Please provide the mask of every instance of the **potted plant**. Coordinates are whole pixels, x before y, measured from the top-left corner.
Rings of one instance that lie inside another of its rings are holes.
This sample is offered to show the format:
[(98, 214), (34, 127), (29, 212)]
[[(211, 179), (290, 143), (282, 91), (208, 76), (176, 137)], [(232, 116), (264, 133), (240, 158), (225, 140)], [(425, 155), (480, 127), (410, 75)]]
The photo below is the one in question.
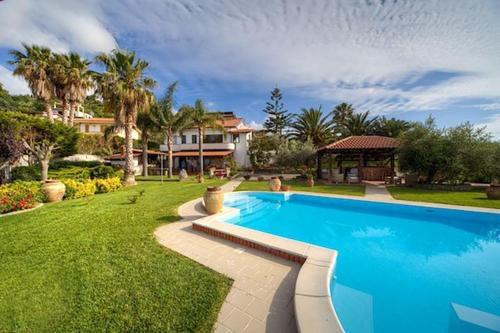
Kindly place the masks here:
[(249, 179), (250, 181), (251, 175), (247, 174), (245, 176), (244, 174), (244, 179), (248, 181)]
[(215, 214), (221, 211), (223, 207), (223, 198), (224, 198), (222, 189), (219, 187), (215, 186), (213, 187), (207, 187), (207, 190), (204, 196), (204, 197), (203, 201), (205, 208), (209, 214)]
[(486, 194), (488, 198), (488, 199), (499, 200), (500, 200), (500, 183), (497, 181), (495, 181), (491, 183), (489, 187), (486, 188)]
[(313, 187), (315, 184), (314, 177), (314, 173), (313, 175), (312, 171), (309, 171), (306, 176), (307, 176), (307, 184), (309, 187)]
[(258, 176), (257, 180), (260, 181), (260, 182), (265, 180), (265, 177), (263, 176)]
[(281, 182), (279, 178), (277, 177), (271, 177), (269, 181), (269, 189), (272, 191), (279, 191), (281, 187)]
[(49, 180), (51, 179), (44, 181), (41, 188), (48, 202), (57, 202), (61, 201), (64, 196), (66, 189), (65, 185), (60, 181), (58, 180)]

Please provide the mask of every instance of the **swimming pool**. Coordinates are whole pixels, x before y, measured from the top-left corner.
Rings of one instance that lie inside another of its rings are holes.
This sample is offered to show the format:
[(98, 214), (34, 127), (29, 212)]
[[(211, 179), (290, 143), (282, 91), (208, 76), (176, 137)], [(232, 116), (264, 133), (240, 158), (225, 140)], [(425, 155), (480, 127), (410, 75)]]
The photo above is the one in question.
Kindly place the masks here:
[(338, 254), (334, 278), (330, 285), (333, 304), (346, 332), (500, 332), (500, 214), (375, 202), (297, 194), (252, 192), (226, 194), (225, 205), (240, 209), (240, 214), (227, 218), (225, 222), (264, 232), (337, 250)]

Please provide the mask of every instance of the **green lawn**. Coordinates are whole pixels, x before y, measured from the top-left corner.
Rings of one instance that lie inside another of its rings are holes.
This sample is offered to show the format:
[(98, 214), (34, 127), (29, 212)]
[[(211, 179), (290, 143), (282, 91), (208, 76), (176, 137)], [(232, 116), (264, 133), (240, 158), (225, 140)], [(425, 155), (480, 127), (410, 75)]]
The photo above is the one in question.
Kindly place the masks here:
[[(201, 196), (208, 185), (222, 184), (221, 181), (208, 180), (202, 185), (192, 182), (144, 182), (135, 187), (121, 190), (114, 193), (97, 195), (89, 200), (81, 199), (47, 205), (35, 211), (0, 219), (0, 332), (73, 332), (77, 331), (98, 332), (107, 331), (210, 332), (221, 305), (230, 288), (231, 280), (159, 245), (154, 238), (153, 231), (160, 225), (177, 220), (176, 207), (189, 200)], [(140, 190), (146, 190), (135, 204), (129, 204), (128, 198), (138, 194)]]
[(491, 200), (487, 199), (484, 189), (475, 189), (469, 192), (462, 192), (440, 191), (423, 189), (408, 187), (402, 187), (397, 186), (393, 187), (387, 187), (392, 196), (396, 199), (402, 200), (417, 201), (439, 203), (455, 205), (470, 206), (500, 209), (500, 200)]
[[(316, 192), (321, 193), (325, 193), (345, 195), (363, 196), (365, 192), (365, 186), (363, 185), (330, 184), (317, 184), (313, 187), (308, 187), (305, 181), (293, 180), (289, 180), (284, 182), (286, 185), (290, 185), (292, 191)], [(237, 189), (237, 191), (269, 191), (268, 181), (254, 181), (250, 180), (248, 181), (243, 181)]]

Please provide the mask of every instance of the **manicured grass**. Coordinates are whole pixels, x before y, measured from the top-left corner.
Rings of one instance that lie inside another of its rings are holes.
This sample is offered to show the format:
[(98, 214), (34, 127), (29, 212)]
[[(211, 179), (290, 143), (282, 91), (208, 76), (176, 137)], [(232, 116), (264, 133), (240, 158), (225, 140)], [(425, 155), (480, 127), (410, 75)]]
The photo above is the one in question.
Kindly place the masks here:
[[(109, 331), (210, 332), (221, 305), (230, 288), (231, 280), (182, 256), (159, 245), (154, 238), (153, 231), (160, 225), (177, 220), (176, 209), (180, 204), (200, 196), (208, 185), (221, 185), (221, 181), (207, 180), (205, 184), (190, 182), (144, 182), (134, 187), (107, 194), (97, 195), (88, 200), (82, 199), (47, 205), (35, 211), (9, 217), (0, 218), (0, 332), (73, 332), (77, 331), (98, 332)], [(142, 190), (146, 190), (134, 205), (127, 200)]]
[(500, 200), (491, 200), (487, 199), (484, 189), (474, 189), (469, 192), (462, 192), (440, 191), (423, 189), (408, 187), (392, 186), (394, 187), (387, 187), (392, 196), (396, 199), (402, 200), (417, 201), (439, 203), (455, 205), (494, 208), (500, 209)]
[[(313, 187), (308, 187), (306, 181), (292, 180), (288, 180), (283, 183), (291, 186), (291, 191), (299, 191), (310, 192), (325, 193), (345, 195), (363, 196), (365, 192), (365, 186), (363, 185), (332, 184), (324, 184), (318, 183)], [(235, 190), (240, 191), (269, 191), (268, 181), (256, 181), (251, 180), (247, 181), (243, 181), (241, 185)]]

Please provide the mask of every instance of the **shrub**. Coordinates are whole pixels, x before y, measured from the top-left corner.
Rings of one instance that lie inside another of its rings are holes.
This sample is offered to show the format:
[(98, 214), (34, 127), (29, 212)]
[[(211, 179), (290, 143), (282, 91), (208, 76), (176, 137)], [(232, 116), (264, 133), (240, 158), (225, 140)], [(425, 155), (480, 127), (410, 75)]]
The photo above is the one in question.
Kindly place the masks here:
[(37, 202), (44, 202), (44, 196), (41, 190), (41, 184), (37, 182), (15, 182), (10, 184), (0, 186), (0, 214), (26, 209), (33, 208)]
[(72, 161), (58, 160), (60, 161), (55, 161), (50, 163), (50, 169), (55, 170), (57, 170), (72, 167), (91, 168), (96, 167), (102, 165), (102, 163), (98, 161)]
[(66, 179), (61, 181), (66, 185), (66, 192), (64, 198), (67, 199), (73, 199), (91, 196), (95, 194), (96, 190), (96, 186), (95, 182), (90, 180), (82, 181), (78, 181), (71, 179)]
[(97, 193), (106, 193), (114, 191), (118, 189), (123, 186), (122, 185), (120, 179), (121, 178), (116, 177), (105, 179), (96, 179), (95, 182)]
[(104, 179), (116, 177), (118, 176), (117, 172), (114, 168), (110, 166), (101, 165), (96, 167), (95, 167), (90, 170), (90, 177), (93, 179)]
[(82, 180), (86, 180), (90, 178), (91, 173), (91, 169), (85, 167), (81, 167), (73, 166), (57, 170), (51, 171), (49, 171), (49, 174), (50, 178), (57, 179), (67, 179)]
[(13, 169), (11, 174), (13, 182), (14, 181), (40, 181), (41, 179), (40, 167), (38, 165), (35, 165), (31, 166), (20, 166)]

